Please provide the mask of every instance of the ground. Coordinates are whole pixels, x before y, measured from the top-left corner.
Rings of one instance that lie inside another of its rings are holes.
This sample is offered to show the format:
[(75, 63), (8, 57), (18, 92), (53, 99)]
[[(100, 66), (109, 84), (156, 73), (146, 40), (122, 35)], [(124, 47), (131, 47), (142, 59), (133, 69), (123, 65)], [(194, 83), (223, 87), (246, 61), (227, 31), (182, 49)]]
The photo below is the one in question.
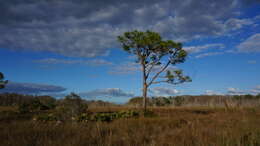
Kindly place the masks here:
[[(181, 107), (177, 108), (165, 107), (150, 108), (149, 110), (154, 112), (151, 116), (123, 119), (118, 119), (111, 122), (87, 122), (79, 123), (71, 122), (67, 123), (47, 122), (36, 122), (31, 119), (29, 115), (20, 116), (18, 120), (11, 112), (15, 112), (15, 108), (9, 107), (1, 107), (0, 130), (0, 137), (1, 141), (0, 145), (7, 146), (7, 145), (14, 146), (32, 146), (30, 145), (44, 146), (48, 145), (52, 146), (82, 146), (80, 145), (101, 146), (105, 145), (112, 146), (143, 146), (148, 146), (153, 145), (158, 146), (177, 145), (175, 146), (190, 145), (196, 145), (200, 146), (207, 145), (223, 145), (227, 146), (232, 145), (260, 145), (260, 108), (236, 108), (232, 109), (201, 107), (191, 107), (193, 108)], [(88, 110), (93, 112), (116, 111), (130, 109), (126, 107), (109, 107), (107, 108), (93, 108)]]

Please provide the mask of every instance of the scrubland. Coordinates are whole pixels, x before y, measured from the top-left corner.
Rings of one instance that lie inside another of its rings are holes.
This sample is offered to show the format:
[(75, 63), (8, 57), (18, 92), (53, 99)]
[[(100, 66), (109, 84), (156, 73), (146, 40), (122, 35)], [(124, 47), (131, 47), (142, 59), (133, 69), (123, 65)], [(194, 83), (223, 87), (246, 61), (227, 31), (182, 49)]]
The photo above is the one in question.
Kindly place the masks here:
[(143, 116), (138, 106), (126, 105), (89, 106), (86, 112), (96, 115), (99, 113), (106, 115), (113, 113), (119, 113), (122, 111), (135, 111), (139, 116), (123, 116), (110, 120), (87, 120), (83, 121), (67, 120), (32, 120), (37, 116), (48, 113), (53, 113), (55, 109), (50, 109), (42, 111), (38, 110), (23, 113), (19, 112), (19, 106), (15, 105), (9, 106), (0, 106), (0, 145), (7, 146), (59, 146), (138, 146), (180, 146), (184, 145), (213, 146), (245, 146), (255, 146), (260, 145), (260, 106), (230, 106), (223, 104), (224, 106), (152, 106), (149, 107), (149, 114)]

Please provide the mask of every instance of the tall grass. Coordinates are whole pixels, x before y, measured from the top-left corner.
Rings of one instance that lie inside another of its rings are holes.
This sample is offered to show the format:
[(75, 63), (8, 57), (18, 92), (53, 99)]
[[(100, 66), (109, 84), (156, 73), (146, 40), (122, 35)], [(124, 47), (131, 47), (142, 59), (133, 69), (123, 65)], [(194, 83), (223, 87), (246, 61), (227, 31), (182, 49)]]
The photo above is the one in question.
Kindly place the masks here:
[[(58, 124), (54, 122), (34, 122), (30, 120), (24, 120), (20, 121), (16, 120), (8, 121), (0, 120), (0, 145), (7, 146), (35, 146), (33, 145), (42, 146), (82, 146), (102, 146), (106, 145), (111, 146), (152, 146), (177, 145), (175, 146), (190, 145), (206, 146), (213, 145), (220, 146), (239, 145), (260, 145), (260, 110), (256, 108), (243, 108), (228, 110), (224, 108), (200, 108), (155, 108), (149, 109), (155, 112), (156, 116), (147, 118), (142, 117), (129, 119), (121, 119), (109, 122), (66, 123)], [(103, 109), (90, 109), (93, 111), (100, 111)], [(121, 110), (118, 108), (110, 108), (110, 110)]]

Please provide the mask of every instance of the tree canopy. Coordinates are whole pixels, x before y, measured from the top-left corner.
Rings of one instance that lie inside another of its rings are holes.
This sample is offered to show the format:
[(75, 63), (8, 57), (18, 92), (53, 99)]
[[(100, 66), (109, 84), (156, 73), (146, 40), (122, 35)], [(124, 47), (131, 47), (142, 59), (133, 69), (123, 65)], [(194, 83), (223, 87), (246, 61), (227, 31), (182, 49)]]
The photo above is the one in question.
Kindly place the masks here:
[(4, 88), (5, 86), (8, 82), (9, 81), (4, 81), (4, 75), (1, 71), (0, 74), (0, 89)]

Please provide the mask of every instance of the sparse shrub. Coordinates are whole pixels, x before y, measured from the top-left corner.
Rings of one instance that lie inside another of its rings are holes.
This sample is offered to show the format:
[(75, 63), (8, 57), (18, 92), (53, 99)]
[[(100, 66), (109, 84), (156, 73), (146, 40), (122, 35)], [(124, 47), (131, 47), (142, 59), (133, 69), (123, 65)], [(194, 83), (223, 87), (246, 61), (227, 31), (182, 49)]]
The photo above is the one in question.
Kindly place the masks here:
[(177, 106), (182, 106), (184, 103), (184, 97), (178, 96), (174, 98), (174, 105)]
[(29, 104), (24, 103), (20, 105), (19, 104), (18, 109), (19, 113), (24, 114), (25, 113), (29, 113), (30, 111)]
[(77, 94), (73, 93), (71, 93), (71, 94), (65, 97), (66, 98), (62, 100), (60, 104), (56, 109), (55, 111), (57, 116), (59, 119), (60, 120), (64, 120), (62, 121), (68, 120), (72, 120), (79, 116), (83, 113), (87, 112), (88, 107), (84, 100), (81, 99)]
[(54, 98), (50, 96), (41, 96), (37, 97), (39, 100), (41, 104), (41, 110), (47, 110), (54, 109), (56, 106), (56, 102), (55, 98)]
[(129, 118), (138, 117), (139, 115), (139, 113), (135, 111), (122, 111), (118, 112), (104, 113), (98, 113), (94, 115), (92, 119), (95, 121), (109, 122), (116, 119), (123, 118)]
[(48, 114), (44, 114), (38, 115), (33, 118), (34, 121), (42, 121), (46, 122), (51, 121), (56, 121), (59, 119), (52, 113)]
[(93, 118), (94, 121), (104, 122), (108, 122), (112, 121), (115, 115), (112, 113), (98, 113), (94, 115)]
[(133, 97), (135, 98), (131, 98), (128, 102), (127, 104), (129, 105), (140, 106), (142, 105), (143, 101), (143, 97)]
[(76, 121), (79, 122), (87, 122), (91, 120), (91, 114), (87, 113), (84, 113), (76, 117)]

